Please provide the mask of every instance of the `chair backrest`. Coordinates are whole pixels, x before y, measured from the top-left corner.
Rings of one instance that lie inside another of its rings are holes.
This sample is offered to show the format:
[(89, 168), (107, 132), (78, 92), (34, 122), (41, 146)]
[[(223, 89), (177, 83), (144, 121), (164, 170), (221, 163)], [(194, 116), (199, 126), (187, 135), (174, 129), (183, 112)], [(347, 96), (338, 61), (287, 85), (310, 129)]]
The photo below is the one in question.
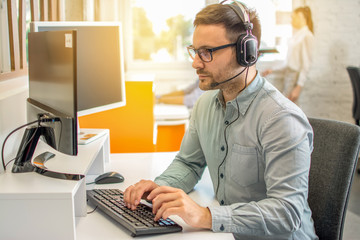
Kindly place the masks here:
[(356, 67), (352, 67), (350, 66), (346, 68), (348, 72), (352, 84), (353, 92), (353, 107), (352, 111), (354, 119), (358, 122), (360, 119), (360, 68)]
[(336, 240), (342, 239), (342, 234), (350, 189), (358, 158), (360, 142), (360, 127), (347, 123), (331, 120), (308, 118), (314, 132), (314, 149), (311, 156), (311, 164), (309, 176), (309, 193), (308, 200), (314, 222), (316, 233), (319, 237), (319, 239)]

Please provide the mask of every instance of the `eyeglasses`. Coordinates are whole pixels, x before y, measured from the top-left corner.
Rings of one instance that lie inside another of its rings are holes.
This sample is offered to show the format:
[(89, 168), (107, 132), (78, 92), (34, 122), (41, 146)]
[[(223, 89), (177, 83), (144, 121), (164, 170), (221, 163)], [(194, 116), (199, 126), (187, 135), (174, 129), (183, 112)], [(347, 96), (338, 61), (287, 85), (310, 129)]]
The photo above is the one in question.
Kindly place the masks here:
[(187, 47), (188, 52), (190, 56), (193, 60), (195, 59), (195, 55), (198, 54), (200, 58), (203, 62), (210, 62), (213, 60), (213, 56), (212, 53), (218, 50), (226, 48), (232, 46), (236, 45), (236, 43), (232, 43), (228, 44), (220, 46), (213, 48), (202, 48), (196, 49), (192, 46), (191, 45)]

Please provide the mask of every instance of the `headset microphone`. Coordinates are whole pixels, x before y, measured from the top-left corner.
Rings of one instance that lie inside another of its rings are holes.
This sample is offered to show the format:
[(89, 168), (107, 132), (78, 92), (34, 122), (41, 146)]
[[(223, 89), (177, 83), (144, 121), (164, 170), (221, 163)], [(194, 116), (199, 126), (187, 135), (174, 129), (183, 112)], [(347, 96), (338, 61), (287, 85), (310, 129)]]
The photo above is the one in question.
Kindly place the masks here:
[(219, 85), (227, 82), (237, 77), (244, 72), (247, 68), (244, 68), (241, 72), (230, 78), (226, 80), (219, 82), (212, 83), (209, 85), (213, 88)]

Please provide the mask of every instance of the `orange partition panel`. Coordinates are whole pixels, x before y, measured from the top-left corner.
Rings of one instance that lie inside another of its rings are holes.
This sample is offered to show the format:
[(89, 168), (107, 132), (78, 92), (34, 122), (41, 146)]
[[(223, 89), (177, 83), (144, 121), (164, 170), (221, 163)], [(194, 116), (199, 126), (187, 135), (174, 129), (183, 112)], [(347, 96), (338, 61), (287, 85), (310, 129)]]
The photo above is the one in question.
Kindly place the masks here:
[(79, 123), (81, 128), (104, 128), (110, 130), (110, 145), (111, 153), (122, 153), (145, 152), (153, 152), (154, 150), (153, 140), (154, 122), (154, 116), (153, 112), (154, 104), (154, 100), (153, 83), (149, 81), (125, 81), (126, 101), (126, 106), (85, 116), (79, 117)]
[(157, 140), (155, 150), (157, 152), (179, 151), (180, 150), (180, 146), (185, 132), (185, 124), (181, 124), (183, 125), (178, 125), (164, 126), (158, 125), (157, 130)]

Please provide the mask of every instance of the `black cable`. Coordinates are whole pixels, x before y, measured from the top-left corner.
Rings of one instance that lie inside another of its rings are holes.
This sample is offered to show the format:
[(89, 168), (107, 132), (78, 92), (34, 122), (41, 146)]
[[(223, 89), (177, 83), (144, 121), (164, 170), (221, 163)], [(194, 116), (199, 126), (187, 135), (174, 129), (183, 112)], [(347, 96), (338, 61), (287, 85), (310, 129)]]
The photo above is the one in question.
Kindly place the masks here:
[(218, 183), (216, 191), (216, 196), (217, 194), (219, 189), (220, 181), (220, 176), (219, 171), (220, 173), (220, 168), (223, 164), (224, 163), (228, 153), (228, 144), (226, 136), (226, 131), (229, 126), (237, 120), (240, 116), (239, 106), (237, 100), (238, 99), (236, 99), (238, 114), (238, 116), (230, 123), (225, 127), (224, 132), (224, 137), (226, 148), (226, 152), (222, 162), (221, 163), (218, 167)]
[[(25, 148), (25, 146), (27, 146), (32, 140), (35, 136), (40, 126), (40, 122), (39, 120), (38, 125), (34, 132), (28, 141), (25, 144), (21, 145)], [(8, 161), (6, 165), (5, 164), (6, 168), (12, 161), (18, 160), (17, 159), (22, 157), (24, 153), (24, 151), (25, 149), (22, 150), (17, 151), (21, 154), (18, 155), (14, 158)]]
[[(12, 161), (18, 160), (17, 159), (22, 157), (24, 153), (24, 149), (22, 150), (23, 151), (19, 150), (19, 155), (18, 155), (12, 159), (8, 161), (6, 165), (5, 164), (6, 168)], [(36, 134), (39, 128), (39, 124), (36, 129), (35, 130), (35, 131), (28, 141), (24, 144), (21, 146), (25, 146), (24, 147), (28, 145), (32, 140)]]
[[(6, 166), (10, 163), (6, 164), (5, 165), (4, 153), (4, 149), (6, 142), (11, 135), (22, 128), (33, 124), (36, 123), (40, 123), (41, 120), (39, 119), (34, 121), (33, 121), (23, 125), (15, 129), (11, 132), (8, 134), (3, 143), (2, 148), (1, 154), (2, 156), (2, 163), (4, 170), (5, 172), (6, 170)], [(37, 128), (35, 132), (29, 141), (28, 142), (33, 138), (37, 130)], [(15, 160), (17, 157), (13, 158), (15, 159), (9, 160), (11, 161)]]
[(91, 214), (91, 213), (95, 212), (98, 207), (97, 205), (92, 211), (88, 212), (87, 213), (87, 214)]
[[(6, 171), (7, 165), (13, 161), (16, 160), (21, 157), (24, 153), (23, 149), (21, 153), (21, 154), (10, 160), (9, 160), (7, 164), (5, 164), (4, 154), (4, 150), (6, 142), (11, 135), (22, 128), (33, 124), (36, 123), (38, 123), (38, 125), (35, 131), (31, 137), (23, 146), (27, 146), (32, 140), (36, 134), (40, 126), (40, 123), (43, 122), (56, 121), (60, 121), (61, 127), (62, 130), (62, 123), (60, 119), (56, 117), (54, 118), (47, 118), (43, 116), (39, 116), (39, 119), (33, 121), (23, 125), (15, 129), (11, 132), (8, 135), (5, 139), (2, 146), (2, 152), (1, 150), (2, 159), (2, 163), (4, 170), (5, 171)], [(60, 137), (59, 142), (61, 139), (61, 135), (60, 133)]]
[[(222, 161), (218, 167), (218, 183), (216, 191), (216, 196), (217, 194), (219, 189), (220, 181), (220, 176), (219, 171), (220, 173), (220, 168), (224, 163), (228, 153), (228, 144), (226, 136), (226, 131), (229, 126), (239, 119), (240, 115), (239, 105), (236, 96), (235, 101), (236, 99), (237, 109), (238, 114), (236, 118), (225, 127), (224, 132), (224, 141), (225, 139), (226, 152), (224, 157)], [(243, 91), (247, 86), (247, 79), (249, 67), (247, 67), (247, 69), (245, 79), (245, 86), (241, 89), (239, 93)]]

